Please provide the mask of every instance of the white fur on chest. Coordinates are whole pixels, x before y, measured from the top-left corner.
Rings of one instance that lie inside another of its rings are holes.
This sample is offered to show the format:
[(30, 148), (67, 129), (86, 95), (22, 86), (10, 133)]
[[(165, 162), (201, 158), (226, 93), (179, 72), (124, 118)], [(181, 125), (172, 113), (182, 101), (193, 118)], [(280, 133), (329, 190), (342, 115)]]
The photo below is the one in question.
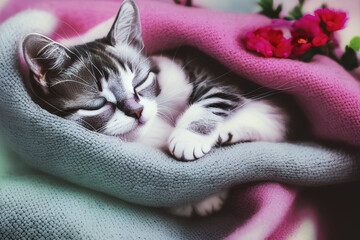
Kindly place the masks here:
[(167, 141), (169, 136), (173, 130), (177, 119), (188, 107), (189, 98), (192, 92), (193, 88), (181, 66), (177, 64), (169, 58), (161, 56), (154, 56), (153, 59), (157, 64), (160, 70), (157, 78), (161, 91), (156, 100), (158, 107), (158, 112), (155, 120), (152, 122), (144, 136), (137, 142), (162, 149), (167, 148)]

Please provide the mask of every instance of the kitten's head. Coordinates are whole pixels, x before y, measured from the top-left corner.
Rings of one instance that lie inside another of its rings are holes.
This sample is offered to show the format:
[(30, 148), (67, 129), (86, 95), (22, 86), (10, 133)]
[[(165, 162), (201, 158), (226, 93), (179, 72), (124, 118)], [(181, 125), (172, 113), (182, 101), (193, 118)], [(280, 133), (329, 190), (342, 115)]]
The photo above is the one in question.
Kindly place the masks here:
[(157, 109), (155, 98), (159, 93), (159, 89), (156, 78), (156, 70), (149, 59), (145, 56), (138, 10), (133, 0), (126, 0), (121, 6), (117, 16), (107, 37), (88, 43), (68, 48), (40, 34), (30, 34), (23, 40), (23, 53), (30, 70), (30, 80), (33, 91), (41, 100), (40, 104), (52, 113), (75, 121), (87, 128), (111, 135), (118, 136), (126, 140), (132, 141), (139, 137), (156, 115)]

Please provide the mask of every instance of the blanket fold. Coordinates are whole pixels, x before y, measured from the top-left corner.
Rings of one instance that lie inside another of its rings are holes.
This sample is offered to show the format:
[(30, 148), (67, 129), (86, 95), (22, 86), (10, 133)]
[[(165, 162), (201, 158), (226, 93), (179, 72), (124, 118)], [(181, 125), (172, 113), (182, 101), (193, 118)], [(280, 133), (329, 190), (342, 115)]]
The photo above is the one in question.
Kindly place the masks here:
[[(270, 24), (270, 19), (259, 15), (224, 13), (195, 8), (182, 7), (173, 4), (139, 0), (138, 4), (140, 12), (144, 40), (148, 53), (152, 53), (184, 45), (192, 45), (212, 56), (241, 76), (267, 87), (285, 91), (293, 95), (303, 109), (312, 124), (313, 132), (319, 137), (327, 139), (338, 140), (360, 146), (360, 82), (353, 76), (330, 58), (323, 56), (316, 56), (311, 63), (306, 63), (288, 59), (264, 58), (246, 50), (243, 40), (246, 33), (257, 28)], [(0, 21), (20, 10), (31, 8), (43, 9), (52, 13), (59, 19), (58, 26), (53, 38), (67, 38), (84, 32), (96, 25), (114, 16), (122, 1), (108, 0), (104, 1), (100, 4), (96, 2), (88, 5), (88, 1), (68, 1), (65, 5), (53, 0), (38, 0), (27, 2), (16, 0), (4, 7)]]

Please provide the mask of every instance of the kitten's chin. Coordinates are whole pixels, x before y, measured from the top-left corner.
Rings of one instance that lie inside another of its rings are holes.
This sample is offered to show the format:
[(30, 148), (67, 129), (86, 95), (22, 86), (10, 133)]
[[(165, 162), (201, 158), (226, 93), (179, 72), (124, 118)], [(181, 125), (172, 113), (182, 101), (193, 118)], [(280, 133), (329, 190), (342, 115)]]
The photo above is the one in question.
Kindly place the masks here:
[(124, 141), (131, 142), (135, 142), (140, 140), (142, 136), (144, 136), (148, 128), (148, 122), (144, 123), (140, 122), (138, 122), (136, 126), (131, 130), (125, 133), (119, 134), (114, 135), (117, 137), (118, 137)]
[(110, 135), (118, 137), (124, 141), (132, 142), (139, 141), (150, 129), (151, 131), (151, 126), (156, 118), (157, 114), (157, 107), (155, 101), (142, 100), (142, 104), (144, 105), (144, 109), (140, 119), (135, 119), (131, 117), (125, 116), (123, 112), (119, 110), (116, 110), (113, 116), (104, 129), (104, 134)]

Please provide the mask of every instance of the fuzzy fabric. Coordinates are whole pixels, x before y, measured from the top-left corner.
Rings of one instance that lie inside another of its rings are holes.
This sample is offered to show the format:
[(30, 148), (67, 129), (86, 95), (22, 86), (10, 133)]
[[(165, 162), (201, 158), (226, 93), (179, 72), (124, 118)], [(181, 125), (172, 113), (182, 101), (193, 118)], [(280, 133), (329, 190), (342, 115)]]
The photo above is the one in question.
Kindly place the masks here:
[[(15, 0), (6, 5), (1, 16), (2, 20), (29, 6), (51, 12), (59, 18), (56, 33), (51, 33), (57, 21), (49, 14), (39, 11), (24, 12), (8, 20), (1, 25), (0, 48), (0, 123), (3, 134), (13, 149), (31, 166), (79, 185), (134, 203), (150, 206), (172, 206), (200, 199), (222, 188), (257, 181), (276, 181), (298, 185), (314, 186), (348, 182), (360, 179), (360, 152), (354, 147), (342, 148), (331, 148), (312, 143), (247, 143), (216, 149), (202, 159), (187, 163), (176, 161), (158, 150), (131, 143), (123, 143), (119, 139), (91, 132), (73, 123), (50, 114), (33, 103), (23, 88), (19, 71), (17, 48), (23, 37), (30, 32), (38, 32), (60, 38), (74, 36), (76, 32), (81, 33), (114, 15), (120, 5), (120, 1), (70, 1), (66, 4), (55, 1), (27, 1)], [(133, 205), (86, 190), (37, 172), (22, 175), (16, 171), (3, 177), (0, 186), (0, 234), (10, 238), (32, 237), (77, 238), (146, 238), (150, 236), (154, 239), (217, 239), (227, 237), (231, 239), (281, 239), (297, 234), (308, 221), (318, 235), (327, 236), (316, 223), (322, 217), (312, 208), (308, 211), (298, 202), (298, 189), (287, 187), (277, 183), (268, 183), (236, 188), (225, 211), (207, 219), (179, 220), (160, 211)], [(197, 47), (222, 62), (240, 75), (265, 86), (284, 90), (294, 95), (311, 121), (314, 131), (319, 137), (346, 142), (356, 146), (360, 145), (360, 107), (359, 82), (329, 58), (318, 56), (310, 64), (287, 59), (266, 59), (246, 51), (241, 40), (247, 31), (268, 24), (269, 20), (261, 16), (219, 13), (201, 9), (192, 9), (170, 4), (145, 1), (138, 1), (141, 15), (145, 45), (150, 53), (187, 44)], [(145, 229), (150, 235), (141, 235)]]

